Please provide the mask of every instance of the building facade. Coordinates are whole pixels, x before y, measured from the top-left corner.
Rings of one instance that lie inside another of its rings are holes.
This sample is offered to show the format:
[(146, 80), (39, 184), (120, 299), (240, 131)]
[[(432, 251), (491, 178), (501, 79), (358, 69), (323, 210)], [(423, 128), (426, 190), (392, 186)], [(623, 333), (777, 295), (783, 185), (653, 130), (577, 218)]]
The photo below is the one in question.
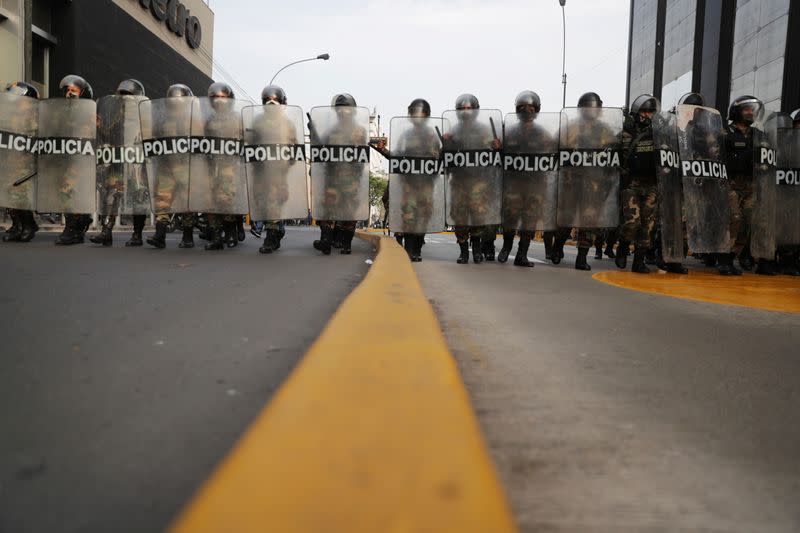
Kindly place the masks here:
[(725, 116), (730, 101), (743, 94), (753, 95), (764, 101), (768, 110), (791, 111), (800, 107), (800, 2), (785, 0), (631, 0), (627, 90), (626, 99), (629, 103), (640, 94), (650, 93), (660, 98), (664, 108), (673, 106), (680, 96), (691, 91), (701, 93), (709, 106), (718, 108)]
[(214, 15), (204, 0), (0, 0), (0, 82), (3, 87), (9, 82), (19, 80), (32, 82), (38, 86), (43, 97), (58, 95), (58, 82), (67, 74), (76, 74), (85, 78), (92, 86), (96, 97), (112, 94), (121, 80), (129, 78), (140, 79), (150, 97), (161, 97), (172, 83), (185, 83), (197, 94), (204, 94), (212, 80)]

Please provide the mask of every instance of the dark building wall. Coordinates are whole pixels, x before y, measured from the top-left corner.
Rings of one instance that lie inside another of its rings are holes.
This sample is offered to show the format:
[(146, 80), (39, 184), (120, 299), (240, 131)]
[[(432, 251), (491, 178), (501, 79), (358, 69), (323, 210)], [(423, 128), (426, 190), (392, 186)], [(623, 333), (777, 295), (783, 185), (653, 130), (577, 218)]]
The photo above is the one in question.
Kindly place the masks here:
[(108, 0), (80, 0), (80, 2), (55, 3), (53, 9), (54, 33), (60, 42), (54, 49), (50, 65), (51, 90), (49, 96), (58, 96), (58, 81), (69, 73), (83, 76), (93, 86), (95, 97), (112, 94), (121, 80), (134, 77), (143, 83), (149, 96), (155, 98), (164, 96), (168, 87), (175, 83), (185, 83), (198, 95), (204, 95), (212, 80), (164, 42), (121, 9)]

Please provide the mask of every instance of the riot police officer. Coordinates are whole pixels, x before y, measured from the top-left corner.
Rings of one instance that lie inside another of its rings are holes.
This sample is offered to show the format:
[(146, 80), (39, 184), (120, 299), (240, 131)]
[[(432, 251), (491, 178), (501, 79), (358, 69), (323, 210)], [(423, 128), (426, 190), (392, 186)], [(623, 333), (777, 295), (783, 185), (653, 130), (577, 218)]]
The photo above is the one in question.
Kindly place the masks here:
[[(89, 240), (93, 243), (111, 247), (113, 243), (113, 230), (120, 206), (121, 197), (126, 185), (125, 181), (129, 177), (124, 175), (123, 169), (117, 167), (105, 179), (105, 183), (98, 183), (102, 204), (99, 210), (99, 216), (102, 227), (101, 232), (97, 235), (92, 236)], [(117, 96), (128, 96), (145, 97), (145, 89), (142, 83), (135, 79), (128, 79), (121, 82), (116, 91)], [(127, 118), (123, 114), (126, 108), (122, 107), (120, 115), (112, 118), (117, 120), (123, 124), (109, 124), (103, 125), (103, 131), (111, 131), (116, 130), (124, 135), (124, 128)], [(135, 214), (134, 217), (146, 218), (147, 215)], [(138, 125), (138, 109), (134, 109), (136, 116)], [(98, 122), (98, 131), (101, 131), (100, 125)], [(126, 242), (126, 246), (134, 246)], [(101, 103), (106, 99), (100, 99)], [(102, 116), (99, 111), (98, 116)]]
[[(528, 260), (527, 255), (530, 243), (539, 224), (548, 225), (546, 213), (555, 213), (555, 187), (550, 187), (553, 197), (548, 196), (547, 178), (551, 173), (553, 185), (555, 181), (555, 170), (547, 172), (519, 172), (506, 168), (504, 178), (503, 229), (503, 244), (497, 258), (500, 263), (506, 263), (512, 250), (515, 234), (519, 233), (519, 244), (513, 265), (524, 267), (534, 267), (533, 263)], [(507, 116), (504, 132), (504, 149), (507, 154), (555, 154), (558, 149), (557, 129), (559, 122), (554, 123), (555, 132), (549, 132), (536, 120), (540, 118), (541, 102), (539, 96), (534, 91), (526, 90), (519, 93), (515, 99), (515, 115)]]
[(623, 181), (621, 191), (622, 223), (620, 229), (620, 244), (615, 262), (619, 269), (625, 269), (629, 252), (630, 242), (634, 243), (634, 258), (632, 269), (634, 273), (649, 273), (650, 269), (645, 265), (645, 255), (650, 245), (656, 219), (656, 212), (658, 205), (655, 152), (652, 127), (652, 116), (660, 111), (660, 103), (653, 95), (647, 94), (635, 98), (624, 124), (622, 148), (623, 164)]
[[(146, 239), (149, 245), (162, 249), (166, 247), (166, 235), (176, 199), (187, 196), (187, 180), (189, 172), (188, 156), (179, 155), (163, 161), (158, 167), (158, 175), (149, 177), (155, 188), (151, 192), (155, 217), (155, 233)], [(182, 99), (194, 97), (192, 90), (184, 84), (172, 84), (166, 92), (166, 114), (163, 119), (164, 123), (159, 125), (159, 131), (171, 137), (189, 136), (189, 130), (191, 107)], [(194, 213), (184, 212), (180, 214), (183, 236), (178, 248), (194, 248), (193, 230), (195, 219)], [(142, 234), (146, 221), (146, 215), (133, 215), (133, 234), (126, 246), (137, 247), (142, 245)]]
[[(725, 140), (727, 159), (726, 163), (731, 187), (729, 193), (730, 221), (729, 229), (731, 248), (731, 253), (718, 254), (719, 269), (720, 275), (740, 275), (741, 271), (733, 265), (733, 260), (743, 252), (748, 245), (750, 233), (750, 222), (754, 207), (754, 135), (764, 135), (762, 131), (752, 126), (763, 111), (763, 103), (758, 99), (748, 94), (734, 99), (729, 108)], [(769, 261), (761, 257), (756, 273), (764, 275), (774, 275)]]
[[(83, 243), (85, 234), (92, 222), (91, 214), (72, 214), (68, 213), (64, 215), (65, 223), (64, 229), (55, 241), (55, 245), (71, 245)], [(94, 100), (94, 95), (91, 85), (82, 77), (75, 75), (68, 75), (61, 80), (59, 88), (63, 97), (69, 99), (85, 99)], [(79, 176), (72, 175), (72, 169), (63, 178), (61, 191), (62, 200), (66, 203), (73, 192), (78, 180)]]
[[(30, 179), (17, 186), (13, 186), (13, 179), (3, 186), (7, 188), (0, 196), (6, 205), (0, 204), (3, 207), (8, 207), (8, 212), (13, 224), (2, 237), (3, 242), (28, 242), (32, 240), (39, 228), (34, 218), (34, 213), (32, 209), (24, 209), (20, 207), (33, 207), (34, 182)], [(7, 85), (4, 91), (15, 98), (21, 97), (16, 107), (23, 107), (27, 109), (17, 109), (19, 115), (15, 115), (10, 120), (15, 122), (19, 121), (19, 130), (34, 133), (36, 128), (36, 102), (39, 98), (39, 91), (32, 85), (18, 80)], [(9, 171), (12, 178), (25, 178), (24, 174), (35, 169), (35, 155), (11, 151), (5, 158), (6, 168), (0, 171)]]

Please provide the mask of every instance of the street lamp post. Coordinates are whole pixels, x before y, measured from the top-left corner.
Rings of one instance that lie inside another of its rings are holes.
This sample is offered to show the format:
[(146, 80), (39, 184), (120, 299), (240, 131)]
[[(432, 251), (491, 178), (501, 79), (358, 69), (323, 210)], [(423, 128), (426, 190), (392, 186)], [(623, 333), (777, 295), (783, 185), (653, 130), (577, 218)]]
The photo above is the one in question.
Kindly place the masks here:
[(565, 22), (565, 8), (566, 0), (559, 0), (559, 3), (562, 8), (562, 31), (563, 35), (562, 54), (562, 75), (563, 93), (563, 97), (562, 108), (566, 106), (566, 96), (567, 76), (565, 70), (565, 49), (566, 45)]
[(279, 69), (272, 78), (269, 83), (271, 86), (274, 80), (280, 72), (293, 65), (304, 62), (308, 61), (319, 60), (329, 60), (330, 56), (328, 53), (324, 53), (312, 58), (305, 59), (296, 61), (288, 64)]

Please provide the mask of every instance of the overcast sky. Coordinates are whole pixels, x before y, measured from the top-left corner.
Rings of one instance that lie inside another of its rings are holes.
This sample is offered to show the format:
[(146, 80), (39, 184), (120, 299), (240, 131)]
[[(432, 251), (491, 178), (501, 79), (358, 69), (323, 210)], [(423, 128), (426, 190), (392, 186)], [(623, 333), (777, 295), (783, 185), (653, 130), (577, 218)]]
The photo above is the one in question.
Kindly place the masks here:
[[(285, 88), (290, 103), (308, 109), (317, 105), (328, 105), (333, 93), (350, 92), (360, 105), (378, 109), (385, 131), (392, 116), (404, 115), (408, 103), (419, 96), (430, 101), (434, 116), (453, 108), (455, 98), (466, 91), (477, 95), (483, 108), (499, 108), (505, 113), (513, 111), (513, 98), (523, 89), (535, 90), (542, 99), (543, 111), (557, 111), (561, 108), (562, 26), (561, 8), (556, 0), (432, 0), (416, 1), (380, 0), (337, 0), (330, 2), (299, 0), (276, 2), (257, 0), (210, 0), (215, 14), (214, 58), (255, 100), (274, 73), (286, 63), (327, 52), (332, 55), (330, 61), (314, 61), (292, 66), (279, 75), (275, 83)], [(575, 105), (579, 96), (586, 91), (598, 91), (607, 107), (624, 105), (629, 5), (627, 0), (568, 0), (566, 8), (567, 44), (566, 50), (567, 106)]]

